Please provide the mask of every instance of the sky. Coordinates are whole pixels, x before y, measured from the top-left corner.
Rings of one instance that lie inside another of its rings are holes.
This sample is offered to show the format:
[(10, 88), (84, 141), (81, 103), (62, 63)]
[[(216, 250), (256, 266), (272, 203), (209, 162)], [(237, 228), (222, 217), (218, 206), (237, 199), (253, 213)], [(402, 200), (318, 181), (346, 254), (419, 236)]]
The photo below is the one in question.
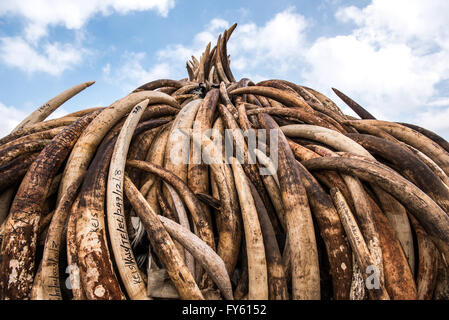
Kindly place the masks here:
[(214, 44), (219, 34), (235, 22), (239, 24), (228, 44), (228, 52), (231, 56), (231, 67), (237, 80), (245, 76), (256, 82), (266, 79), (283, 79), (311, 87), (329, 96), (347, 113), (352, 113), (331, 90), (332, 86), (345, 93), (367, 109), (379, 119), (414, 123), (432, 130), (449, 139), (449, 0), (363, 0), (355, 1), (333, 0), (299, 1), (279, 0), (275, 1), (129, 0), (0, 0), (0, 136), (8, 134), (19, 122), (36, 108), (67, 88), (82, 82), (96, 80), (95, 84), (67, 102), (53, 114), (53, 118), (81, 109), (109, 105), (142, 84), (160, 78), (180, 79), (187, 77), (185, 62), (192, 55), (199, 56), (209, 41)]

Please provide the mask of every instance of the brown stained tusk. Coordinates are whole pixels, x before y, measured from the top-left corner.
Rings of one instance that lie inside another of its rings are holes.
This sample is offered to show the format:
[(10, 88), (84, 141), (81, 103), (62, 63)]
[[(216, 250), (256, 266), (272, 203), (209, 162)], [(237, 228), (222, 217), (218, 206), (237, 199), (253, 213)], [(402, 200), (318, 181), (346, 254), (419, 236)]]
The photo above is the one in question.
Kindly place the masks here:
[(211, 43), (209, 42), (206, 47), (205, 51), (203, 53), (200, 58), (200, 62), (199, 69), (198, 77), (196, 80), (201, 83), (204, 83), (206, 79), (206, 74), (207, 62), (209, 58)]
[(350, 175), (354, 175), (363, 180), (378, 186), (396, 198), (415, 216), (424, 227), (428, 233), (444, 241), (449, 241), (449, 218), (445, 212), (426, 194), (403, 177), (379, 165), (374, 165), (367, 161), (344, 158), (332, 158), (322, 158), (303, 161), (302, 164), (309, 170), (337, 170)]
[(67, 117), (37, 123), (24, 129), (18, 130), (0, 139), (0, 146), (12, 141), (31, 134), (48, 130), (53, 129), (59, 127), (64, 127), (70, 124), (79, 119), (79, 117), (69, 117), (65, 116)]
[(311, 173), (306, 170), (299, 162), (298, 167), (301, 173), (301, 178), (307, 193), (312, 212), (316, 218), (320, 232), (326, 246), (326, 250), (329, 261), (332, 278), (334, 298), (337, 300), (345, 300), (349, 299), (351, 279), (353, 273), (351, 253), (351, 249), (345, 237), (344, 230), (337, 212), (331, 199), (316, 180)]
[[(1, 226), (6, 219), (9, 213), (9, 210), (12, 202), (13, 196), (15, 191), (14, 188), (10, 188), (5, 191), (2, 192), (0, 196), (0, 224)], [(1, 245), (1, 240), (0, 242), (0, 247)]]
[[(93, 107), (91, 108), (84, 109), (65, 115), (64, 117), (54, 120), (62, 120), (66, 118), (77, 117), (82, 117), (92, 112), (105, 109), (103, 108), (105, 107)], [(49, 120), (45, 122), (50, 122), (53, 120)]]
[(272, 115), (276, 115), (285, 117), (289, 117), (293, 118), (298, 119), (308, 124), (315, 125), (337, 131), (340, 131), (336, 127), (325, 120), (307, 111), (302, 110), (297, 108), (296, 109), (288, 108), (261, 108), (259, 109), (251, 110), (246, 113), (249, 115), (254, 115), (260, 113), (266, 113)]
[[(178, 220), (180, 225), (190, 231), (191, 230), (190, 225), (186, 211), (182, 200), (171, 185), (164, 183), (168, 190), (172, 200), (173, 200), (173, 207), (177, 214)], [(188, 268), (192, 275), (195, 273), (195, 262), (193, 256), (189, 252), (185, 252), (181, 251), (184, 256), (185, 261)]]
[(376, 119), (374, 116), (361, 106), (360, 105), (337, 89), (333, 88), (332, 89), (335, 94), (347, 104), (361, 119)]
[(219, 288), (226, 300), (233, 300), (232, 288), (228, 273), (227, 273), (225, 265), (222, 259), (205, 243), (194, 234), (187, 229), (169, 219), (159, 215), (159, 218), (162, 223), (171, 236), (178, 241), (195, 257), (196, 261), (200, 262), (205, 269)]
[(223, 82), (221, 82), (219, 91), (220, 93), (220, 97), (223, 101), (225, 105), (228, 110), (234, 117), (236, 120), (238, 117), (238, 112), (236, 108), (230, 99), (228, 95), (228, 90), (227, 92), (226, 84)]
[(259, 221), (257, 212), (248, 182), (242, 167), (235, 158), (231, 158), (232, 169), (233, 169), (235, 183), (239, 199), (245, 234), (246, 245), (248, 258), (249, 290), (248, 296), (250, 300), (268, 300), (268, 289), (267, 266), (264, 246), (261, 228)]
[(66, 227), (67, 218), (70, 210), (77, 196), (77, 190), (81, 183), (84, 177), (80, 177), (80, 181), (76, 181), (69, 189), (70, 192), (65, 197), (61, 199), (61, 207), (56, 210), (52, 217), (48, 230), (47, 236), (45, 240), (44, 251), (39, 270), (40, 275), (39, 292), (40, 296), (37, 298), (40, 300), (62, 300), (62, 295), (60, 290), (59, 275), (59, 263), (55, 263), (59, 260), (61, 246), (63, 245), (64, 228)]
[(224, 262), (226, 267), (227, 272), (231, 275), (233, 274), (238, 257), (242, 235), (241, 234), (241, 225), (239, 215), (233, 203), (232, 191), (226, 183), (230, 180), (226, 176), (227, 174), (223, 157), (221, 152), (207, 136), (203, 136), (199, 141), (195, 136), (193, 142), (198, 145), (201, 144), (203, 156), (210, 165), (212, 175), (214, 179), (221, 202), (221, 209), (217, 221), (219, 232), (219, 240), (217, 248), (217, 252)]
[(203, 212), (199, 201), (195, 196), (195, 195), (181, 179), (165, 169), (157, 165), (151, 163), (133, 160), (131, 161), (127, 161), (127, 166), (134, 167), (156, 175), (174, 187), (175, 189), (182, 198), (188, 209), (195, 224), (200, 238), (208, 244), (211, 248), (215, 249), (215, 243), (211, 227), (207, 221), (204, 211)]
[(326, 108), (331, 110), (335, 113), (339, 114), (341, 116), (346, 120), (347, 116), (343, 114), (343, 113), (339, 107), (329, 98), (323, 94), (311, 88), (304, 86), (300, 86), (308, 92), (314, 95)]
[(272, 226), (267, 212), (263, 204), (263, 202), (254, 186), (251, 182), (247, 182), (250, 186), (252, 194), (257, 211), (258, 216), (263, 237), (266, 258), (268, 279), (269, 297), (270, 300), (288, 300), (289, 296), (287, 288), (287, 282), (284, 268), (282, 263), (282, 259), (280, 251), (273, 227)]
[(149, 102), (148, 98), (135, 106), (130, 113), (125, 122), (115, 144), (110, 164), (107, 185), (106, 202), (109, 237), (116, 264), (127, 293), (130, 298), (134, 300), (143, 300), (147, 299), (145, 284), (140, 271), (135, 260), (132, 250), (126, 225), (123, 198), (123, 188), (126, 159), (130, 143), (134, 132), (143, 113)]
[(180, 88), (171, 94), (172, 97), (178, 96), (191, 93), (192, 90), (198, 89), (199, 85), (197, 83), (193, 83), (191, 84), (187, 84), (184, 86)]
[(195, 193), (196, 197), (205, 204), (212, 208), (219, 210), (221, 209), (221, 201), (218, 199), (205, 193)]
[[(188, 168), (187, 175), (187, 183), (189, 187), (194, 193), (202, 192), (209, 193), (209, 171), (208, 166), (203, 163), (200, 155), (196, 151), (200, 150), (200, 145), (196, 148), (192, 141), (192, 148), (187, 167)], [(199, 108), (193, 123), (193, 128), (191, 138), (196, 139), (202, 136), (207, 130), (211, 129), (214, 115), (218, 101), (219, 95), (219, 89), (212, 89), (207, 94)], [(202, 208), (205, 213), (210, 225), (211, 223), (211, 214), (209, 208), (201, 203)]]
[(368, 135), (350, 134), (348, 136), (368, 150), (383, 157), (397, 167), (403, 175), (425, 192), (447, 213), (449, 212), (449, 191), (440, 179), (422, 162), (410, 151), (386, 140)]
[(269, 87), (255, 86), (248, 86), (233, 90), (228, 94), (232, 95), (251, 94), (255, 94), (274, 99), (280, 102), (289, 107), (294, 108), (299, 108), (309, 112), (313, 113), (313, 109), (301, 98), (288, 93), (279, 89)]
[[(336, 149), (354, 153), (356, 155), (365, 157), (372, 160), (375, 165), (376, 160), (365, 148), (346, 136), (338, 132), (316, 126), (298, 125), (289, 125), (281, 128), (287, 135), (296, 136), (310, 139), (324, 143)], [(405, 208), (395, 199), (391, 195), (375, 186), (374, 190), (380, 201), (382, 209), (388, 217), (389, 215), (391, 220), (398, 219), (401, 223), (396, 225), (399, 233), (403, 232), (407, 233), (406, 237), (409, 241), (411, 237), (408, 221), (406, 218)], [(371, 221), (369, 224), (361, 226), (364, 232), (368, 231), (364, 228), (369, 226), (371, 236), (370, 238), (373, 242), (368, 241), (369, 246), (371, 251), (373, 249), (378, 253), (372, 257), (378, 262), (380, 268), (382, 263), (381, 252), (378, 246), (377, 238), (375, 228), (371, 219), (366, 220)], [(355, 212), (362, 215), (369, 215), (367, 210), (368, 206), (364, 196), (359, 196), (358, 207), (354, 198)], [(346, 176), (344, 179), (346, 184), (350, 183), (353, 189), (351, 192), (352, 197), (361, 192), (364, 193), (357, 181), (351, 177)], [(406, 249), (411, 262), (413, 262), (413, 251), (409, 245)], [(384, 275), (381, 268), (381, 275)], [(370, 246), (373, 245), (378, 249)]]
[(409, 215), (411, 223), (415, 232), (417, 238), (419, 258), (418, 261), (417, 277), (416, 281), (417, 285), (417, 298), (420, 300), (431, 300), (437, 284), (437, 279), (439, 259), (439, 253), (437, 248), (424, 229), (420, 225), (416, 218), (411, 215)]
[(78, 264), (78, 260), (76, 240), (76, 221), (79, 217), (79, 196), (77, 196), (70, 210), (67, 225), (66, 241), (67, 255), (67, 261), (68, 265), (66, 271), (69, 273), (70, 287), (73, 296), (73, 300), (86, 300), (86, 295), (82, 286), (80, 278), (80, 274)]
[(444, 184), (449, 191), (449, 178), (446, 174), (433, 160), (417, 149), (411, 146), (407, 145), (405, 146), (412, 152), (436, 174)]
[(438, 300), (448, 300), (449, 298), (449, 266), (446, 258), (447, 254), (444, 258), (442, 252), (439, 257), (438, 270), (436, 286), (434, 291), (433, 298), (433, 299)]
[(76, 143), (65, 167), (63, 178), (58, 196), (60, 198), (66, 190), (68, 186), (72, 184), (78, 177), (85, 173), (90, 162), (94, 155), (96, 149), (110, 129), (138, 103), (146, 99), (150, 99), (150, 104), (159, 104), (157, 103), (167, 104), (178, 109), (178, 105), (175, 100), (166, 94), (155, 92), (142, 91), (142, 92), (133, 93), (117, 101), (107, 108), (104, 109), (91, 123), (84, 131)]
[(281, 233), (280, 228), (280, 224), (277, 218), (277, 215), (266, 191), (262, 180), (259, 173), (259, 167), (255, 164), (256, 160), (253, 154), (249, 152), (247, 143), (246, 142), (243, 133), (235, 120), (226, 108), (219, 104), (218, 107), (219, 112), (223, 121), (224, 127), (232, 130), (233, 141), (237, 151), (235, 152), (241, 152), (243, 157), (243, 163), (242, 165), (246, 174), (250, 180), (255, 186), (262, 198), (265, 206), (269, 214), (273, 227), (278, 235)]
[(320, 299), (320, 282), (318, 260), (318, 256), (314, 228), (310, 209), (305, 188), (301, 181), (300, 174), (293, 154), (283, 133), (271, 117), (265, 114), (259, 114), (259, 121), (266, 130), (271, 129), (277, 130), (278, 140), (278, 161), (279, 163), (277, 172), (279, 180), (282, 199), (285, 213), (287, 229), (287, 236), (290, 242), (292, 277), (292, 299)]
[(229, 84), (230, 82), (224, 70), (222, 61), (224, 61), (225, 57), (222, 57), (223, 52), (222, 45), (223, 47), (222, 36), (220, 33), (217, 43), (216, 57), (215, 64), (218, 75), (221, 81), (222, 81), (226, 84)]
[(158, 217), (151, 208), (142, 195), (126, 175), (124, 178), (124, 189), (127, 197), (131, 203), (135, 211), (143, 223), (148, 234), (152, 245), (159, 258), (165, 266), (170, 277), (177, 289), (182, 299), (195, 300), (200, 300), (204, 299), (202, 294), (195, 282), (192, 276), (175, 246), (173, 241)]
[(429, 130), (413, 124), (405, 123), (398, 123), (404, 126), (408, 127), (424, 135), (439, 145), (445, 150), (449, 153), (449, 142), (437, 134)]
[(400, 144), (401, 144), (401, 142), (380, 128), (377, 127), (369, 124), (365, 121), (353, 120), (346, 120), (343, 124), (349, 125), (353, 127), (362, 133), (363, 133), (382, 138), (393, 143)]
[(0, 168), (0, 192), (3, 192), (10, 188), (15, 186), (19, 182), (23, 179), (29, 168), (37, 158), (39, 155), (38, 151), (29, 155), (24, 155), (17, 158)]
[(16, 131), (45, 120), (48, 116), (65, 102), (74, 96), (88, 87), (95, 83), (95, 81), (90, 81), (75, 86), (66, 90), (50, 100), (44, 104), (32, 113), (19, 124), (13, 131), (13, 133)]
[(291, 137), (297, 137), (309, 139), (324, 143), (338, 150), (347, 151), (372, 158), (369, 152), (361, 146), (356, 143), (351, 139), (347, 137), (336, 131), (325, 128), (312, 125), (290, 125), (281, 127), (281, 129), (286, 136)]
[[(80, 191), (80, 196), (77, 213), (78, 216), (75, 223), (76, 237), (75, 243), (77, 252), (76, 260), (79, 268), (80, 278), (85, 294), (89, 300), (115, 300), (126, 299), (121, 289), (118, 278), (113, 267), (106, 234), (105, 208), (107, 173), (113, 150), (117, 138), (116, 136), (100, 147), (87, 172), (85, 180)], [(64, 223), (62, 217), (65, 213), (64, 207), (62, 201), (62, 207), (57, 206), (61, 216), (61, 223)]]
[(43, 131), (30, 134), (11, 141), (4, 144), (0, 146), (0, 152), (2, 152), (13, 146), (23, 143), (39, 140), (49, 140), (53, 139), (56, 135), (63, 131), (65, 127), (58, 127), (56, 128), (50, 129)]
[(181, 81), (174, 80), (168, 79), (159, 79), (161, 80), (157, 80), (149, 82), (139, 87), (135, 90), (134, 89), (133, 93), (143, 91), (150, 91), (158, 89), (158, 88), (170, 86), (171, 87), (180, 88), (184, 85), (186, 84)]
[(20, 186), (12, 204), (1, 249), (0, 276), (0, 298), (23, 299), (28, 298), (31, 291), (33, 276), (38, 224), (41, 216), (43, 203), (47, 196), (52, 181), (82, 132), (97, 114), (95, 113), (82, 118), (63, 130), (44, 149), (30, 167)]
[(392, 300), (417, 300), (418, 295), (414, 277), (405, 253), (395, 231), (387, 218), (372, 198), (368, 196), (368, 199), (373, 209), (373, 217), (376, 224), (379, 236), (382, 252), (384, 271), (385, 283), (385, 287)]
[(364, 120), (368, 123), (378, 127), (384, 130), (393, 136), (397, 139), (406, 143), (414, 147), (422, 152), (428, 156), (443, 169), (446, 174), (449, 175), (449, 153), (439, 145), (424, 135), (408, 127), (395, 123), (386, 121), (372, 120)]
[(38, 140), (26, 142), (14, 145), (0, 152), (0, 167), (6, 164), (10, 161), (22, 155), (23, 155), (35, 152), (40, 151), (52, 140)]
[[(371, 266), (375, 265), (368, 248), (365, 242), (362, 234), (352, 213), (343, 196), (338, 189), (333, 188), (331, 191), (331, 196), (332, 198), (347, 236), (357, 260), (358, 265), (362, 272), (365, 282), (368, 277), (368, 273), (364, 272)], [(388, 294), (382, 286), (378, 288), (373, 288), (367, 291), (373, 300), (389, 300)]]

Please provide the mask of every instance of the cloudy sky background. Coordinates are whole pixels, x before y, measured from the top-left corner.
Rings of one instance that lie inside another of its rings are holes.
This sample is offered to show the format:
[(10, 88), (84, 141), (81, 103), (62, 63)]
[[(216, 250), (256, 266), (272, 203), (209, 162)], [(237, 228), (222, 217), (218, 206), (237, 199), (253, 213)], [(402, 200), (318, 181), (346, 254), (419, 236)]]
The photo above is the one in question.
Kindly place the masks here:
[(449, 139), (449, 0), (374, 0), (346, 1), (342, 0), (296, 1), (281, 0), (268, 2), (252, 1), (120, 0), (0, 0), (0, 136), (5, 135), (28, 114), (58, 93), (80, 82), (95, 80), (95, 84), (62, 106), (52, 117), (57, 117), (82, 108), (108, 105), (143, 83), (160, 78), (186, 78), (185, 62), (192, 54), (199, 56), (209, 41), (214, 42), (220, 32), (235, 22), (239, 24), (230, 41), (228, 51), (231, 55), (231, 67), (236, 78), (248, 77), (255, 81), (266, 79), (281, 78), (312, 87), (326, 94), (347, 112), (350, 112), (333, 93), (330, 87), (336, 87), (357, 101), (380, 119), (411, 122), (431, 129)]

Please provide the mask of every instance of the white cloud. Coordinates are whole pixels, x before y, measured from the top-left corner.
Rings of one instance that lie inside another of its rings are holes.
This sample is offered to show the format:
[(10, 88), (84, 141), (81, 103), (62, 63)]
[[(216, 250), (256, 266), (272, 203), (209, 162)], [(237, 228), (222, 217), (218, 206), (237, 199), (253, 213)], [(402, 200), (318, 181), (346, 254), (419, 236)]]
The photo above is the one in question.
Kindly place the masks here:
[[(174, 7), (174, 0), (42, 0), (1, 0), (0, 5), (0, 16), (18, 16), (25, 21), (23, 36), (11, 36), (0, 38), (0, 58), (2, 62), (9, 66), (18, 68), (28, 73), (40, 71), (55, 75), (59, 75), (63, 72), (82, 62), (89, 50), (82, 47), (84, 35), (82, 27), (96, 14), (109, 15), (113, 13), (124, 14), (135, 11), (154, 10), (162, 16), (167, 16), (169, 10)], [(48, 35), (48, 27), (62, 26), (69, 30), (73, 30), (75, 35), (73, 43), (65, 43), (44, 41)]]
[(90, 18), (96, 14), (109, 15), (113, 13), (126, 14), (133, 11), (138, 11), (155, 10), (162, 16), (167, 16), (169, 10), (173, 8), (175, 3), (174, 0), (63, 0), (23, 0), (19, 1), (13, 0), (2, 0), (0, 3), (0, 16), (7, 15), (16, 15), (22, 17), (26, 20), (27, 24), (25, 31), (28, 41), (34, 41), (47, 34), (47, 27), (61, 25), (68, 29), (80, 29)]
[(71, 68), (81, 62), (84, 54), (88, 51), (81, 48), (77, 48), (70, 44), (61, 44), (57, 42), (44, 44), (42, 48), (37, 48), (29, 44), (23, 39), (19, 37), (6, 37), (0, 39), (0, 59), (7, 65), (18, 68), (27, 73), (31, 73), (39, 71), (48, 73), (52, 75), (59, 75), (64, 71)]
[[(263, 26), (259, 26), (254, 23), (239, 25), (233, 35), (228, 47), (228, 51), (232, 56), (231, 62), (233, 70), (247, 77), (253, 75), (259, 79), (264, 79), (256, 69), (262, 68), (268, 73), (280, 75), (292, 68), (306, 45), (305, 32), (308, 24), (305, 17), (295, 12), (294, 8), (289, 8), (277, 14)], [(210, 23), (200, 32), (195, 36), (190, 44), (180, 44), (170, 45), (158, 52), (159, 61), (169, 61), (174, 64), (182, 66), (182, 69), (177, 67), (177, 75), (185, 74), (184, 63), (193, 55), (199, 59), (208, 42), (216, 43), (217, 36), (231, 25), (228, 21), (221, 19), (212, 19)]]
[(388, 1), (384, 0), (373, 0), (371, 4), (362, 9), (353, 6), (341, 8), (336, 14), (337, 21), (354, 23), (356, 27), (350, 34), (333, 37), (324, 37), (316, 40), (307, 51), (306, 56), (308, 68), (303, 75), (309, 85), (314, 86), (330, 94), (330, 86), (339, 88), (367, 108), (375, 115), (390, 119), (407, 117), (426, 106), (430, 106), (434, 96), (438, 93), (436, 87), (438, 83), (449, 78), (449, 29), (447, 23), (449, 16), (449, 2), (445, 0), (431, 0), (427, 1), (411, 0)]
[(124, 54), (123, 60), (124, 60), (120, 67), (112, 70), (110, 64), (107, 64), (103, 69), (103, 73), (106, 79), (112, 83), (117, 84), (127, 92), (128, 92), (143, 84), (156, 79), (167, 78), (173, 78), (174, 73), (173, 68), (170, 64), (164, 62), (153, 65), (150, 69), (143, 66), (143, 62), (145, 59), (146, 54), (142, 52), (129, 52)]
[[(436, 132), (444, 136), (449, 137), (449, 109), (447, 106), (446, 108), (440, 109), (431, 110), (423, 112), (417, 113), (416, 117), (412, 118), (416, 124)], [(449, 106), (449, 103), (445, 104)]]
[(13, 107), (9, 107), (0, 102), (0, 114), (3, 115), (0, 119), (0, 137), (2, 137), (9, 134), (27, 115), (23, 112)]

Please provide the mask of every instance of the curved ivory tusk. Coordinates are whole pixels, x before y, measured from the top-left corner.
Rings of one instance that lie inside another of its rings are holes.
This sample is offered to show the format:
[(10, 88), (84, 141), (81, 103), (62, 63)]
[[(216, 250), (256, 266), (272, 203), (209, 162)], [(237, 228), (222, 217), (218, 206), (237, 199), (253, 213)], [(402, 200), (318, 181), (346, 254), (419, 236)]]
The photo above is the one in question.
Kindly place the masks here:
[(63, 236), (68, 214), (77, 195), (77, 190), (85, 176), (83, 176), (71, 186), (65, 197), (61, 199), (61, 207), (57, 208), (54, 213), (50, 224), (45, 242), (43, 255), (40, 268), (40, 295), (39, 299), (46, 300), (62, 300), (62, 295), (60, 291), (59, 274), (59, 263), (55, 262), (59, 260), (60, 250), (63, 243)]
[(117, 266), (122, 280), (128, 294), (131, 299), (148, 299), (145, 284), (134, 257), (131, 246), (126, 226), (123, 198), (123, 188), (124, 174), (128, 149), (135, 129), (150, 100), (146, 99), (138, 104), (133, 108), (125, 122), (115, 145), (110, 165), (107, 186), (107, 197), (106, 201), (107, 207), (107, 218), (110, 242)]
[(221, 203), (221, 208), (217, 221), (219, 232), (218, 253), (225, 263), (226, 269), (230, 275), (232, 275), (238, 258), (238, 253), (240, 248), (241, 238), (241, 233), (240, 218), (236, 209), (233, 203), (232, 191), (227, 183), (230, 179), (226, 177), (227, 173), (221, 151), (214, 144), (207, 136), (203, 136), (200, 141), (194, 136), (194, 144), (202, 144), (202, 150), (205, 160), (209, 163), (215, 183), (217, 188)]
[(449, 241), (449, 216), (426, 194), (407, 180), (392, 171), (366, 161), (346, 158), (321, 158), (304, 161), (303, 165), (310, 170), (337, 170), (347, 174), (354, 175), (361, 179), (377, 185), (396, 198), (406, 207), (409, 209), (425, 228), (428, 233), (444, 241)]
[(203, 295), (196, 284), (192, 275), (187, 268), (173, 241), (158, 217), (154, 212), (141, 194), (127, 176), (124, 177), (124, 187), (126, 194), (134, 209), (142, 221), (149, 236), (152, 246), (157, 253), (159, 258), (165, 266), (170, 277), (177, 289), (182, 299), (197, 300), (203, 300)]
[(420, 226), (418, 221), (411, 215), (409, 216), (417, 237), (419, 258), (418, 260), (417, 281), (417, 291), (419, 300), (428, 300), (432, 299), (436, 285), (439, 259), (439, 253), (436, 246), (421, 226)]
[(215, 242), (211, 227), (208, 222), (200, 204), (200, 202), (195, 195), (180, 178), (163, 168), (157, 165), (142, 161), (132, 160), (127, 162), (128, 166), (137, 168), (155, 174), (174, 187), (183, 200), (189, 210), (198, 232), (200, 238), (208, 244), (211, 248), (215, 249)]
[(48, 130), (69, 125), (79, 119), (79, 117), (69, 117), (65, 117), (46, 121), (37, 123), (26, 128), (18, 130), (0, 139), (0, 145), (2, 145), (12, 141), (31, 134)]
[(178, 241), (195, 257), (196, 261), (200, 262), (220, 289), (226, 299), (233, 300), (232, 286), (223, 260), (205, 243), (194, 234), (179, 224), (163, 216), (158, 216), (160, 220), (171, 236)]
[(339, 150), (351, 152), (368, 157), (374, 159), (368, 151), (364, 148), (349, 138), (336, 131), (321, 127), (312, 125), (288, 125), (280, 128), (286, 136), (293, 137), (297, 137), (309, 139), (323, 143), (328, 145), (334, 148)]
[[(368, 278), (368, 273), (365, 272), (369, 267), (375, 265), (367, 246), (363, 238), (363, 236), (352, 213), (349, 208), (341, 192), (337, 189), (333, 188), (331, 191), (331, 195), (343, 226), (356, 258), (365, 280)], [(373, 288), (367, 291), (373, 299), (389, 300), (389, 296), (383, 287), (379, 285), (379, 288)]]
[(279, 181), (276, 172), (277, 171), (274, 165), (274, 164), (269, 157), (267, 157), (265, 153), (258, 149), (254, 149), (254, 152), (257, 158), (262, 165), (268, 170), (270, 174), (276, 182), (279, 187)]
[(94, 81), (90, 81), (75, 86), (66, 90), (50, 100), (44, 104), (32, 113), (19, 124), (13, 131), (13, 133), (16, 131), (42, 121), (50, 115), (54, 111), (65, 102), (86, 88), (90, 86), (96, 82)]
[(0, 152), (0, 167), (6, 164), (10, 161), (22, 155), (39, 151), (41, 151), (51, 140), (45, 139), (47, 140), (38, 140), (26, 142), (14, 145)]
[(402, 141), (414, 147), (422, 152), (428, 156), (443, 169), (446, 174), (449, 175), (449, 153), (445, 150), (439, 145), (427, 137), (419, 132), (407, 127), (396, 123), (386, 121), (372, 120), (363, 120), (373, 125), (381, 128), (393, 136), (397, 139)]
[(58, 197), (59, 200), (66, 191), (67, 187), (73, 183), (78, 177), (85, 173), (90, 162), (98, 146), (104, 137), (112, 127), (138, 103), (148, 98), (151, 104), (155, 104), (160, 103), (169, 105), (178, 108), (178, 104), (174, 99), (167, 95), (162, 93), (156, 92), (140, 91), (142, 92), (133, 93), (117, 101), (110, 106), (101, 111), (101, 112), (84, 131), (75, 145), (65, 167)]
[(232, 90), (229, 94), (232, 95), (250, 94), (254, 94), (263, 96), (271, 98), (280, 102), (289, 107), (294, 108), (300, 108), (306, 111), (313, 113), (313, 109), (300, 97), (290, 94), (282, 90), (274, 88), (269, 87), (255, 86), (248, 86)]
[[(190, 226), (188, 218), (187, 213), (183, 204), (182, 200), (171, 185), (164, 183), (168, 189), (174, 204), (174, 209), (176, 210), (178, 218), (180, 225), (190, 231)], [(185, 251), (185, 261), (188, 268), (191, 274), (195, 274), (195, 262), (191, 254)]]
[(338, 90), (339, 89), (332, 88), (332, 89), (338, 97), (344, 101), (355, 113), (363, 119), (377, 119), (372, 115), (365, 109), (353, 100)]
[(2, 243), (0, 261), (0, 297), (11, 299), (28, 299), (32, 287), (37, 237), (37, 230), (42, 211), (42, 206), (47, 196), (52, 181), (81, 133), (98, 113), (94, 113), (84, 117), (63, 130), (44, 149), (30, 167), (20, 186), (12, 204), (5, 231), (5, 236)]
[(250, 300), (268, 300), (268, 288), (267, 267), (264, 247), (261, 229), (254, 201), (251, 195), (251, 191), (246, 177), (242, 167), (235, 158), (231, 158), (231, 162), (234, 175), (235, 182), (240, 204), (243, 221), (248, 259), (249, 283), (249, 291), (248, 296)]
[[(297, 136), (310, 139), (324, 143), (336, 149), (354, 153), (354, 154), (368, 158), (375, 162), (375, 158), (362, 146), (357, 143), (350, 138), (345, 136), (338, 132), (323, 128), (314, 126), (302, 125), (289, 125), (281, 128), (286, 135)], [(407, 240), (411, 240), (411, 232), (405, 210), (402, 205), (387, 193), (374, 186), (374, 190), (377, 195), (385, 213), (392, 220), (400, 221), (400, 224), (395, 224), (399, 233), (405, 232)], [(379, 253), (373, 257), (379, 264), (379, 268), (381, 265), (381, 251), (378, 245), (378, 241), (375, 240), (376, 236), (375, 226), (370, 223), (372, 232), (373, 242), (368, 242), (369, 246), (373, 245), (378, 248), (374, 250)], [(362, 191), (358, 183), (351, 177), (344, 177), (346, 184), (350, 183), (353, 189), (351, 192), (353, 197)], [(356, 214), (366, 215), (368, 211), (362, 208), (369, 208), (364, 196), (359, 196), (359, 208), (356, 208)], [(413, 262), (413, 250), (411, 244), (405, 248), (409, 255), (410, 261)], [(384, 273), (381, 270), (381, 275)]]

